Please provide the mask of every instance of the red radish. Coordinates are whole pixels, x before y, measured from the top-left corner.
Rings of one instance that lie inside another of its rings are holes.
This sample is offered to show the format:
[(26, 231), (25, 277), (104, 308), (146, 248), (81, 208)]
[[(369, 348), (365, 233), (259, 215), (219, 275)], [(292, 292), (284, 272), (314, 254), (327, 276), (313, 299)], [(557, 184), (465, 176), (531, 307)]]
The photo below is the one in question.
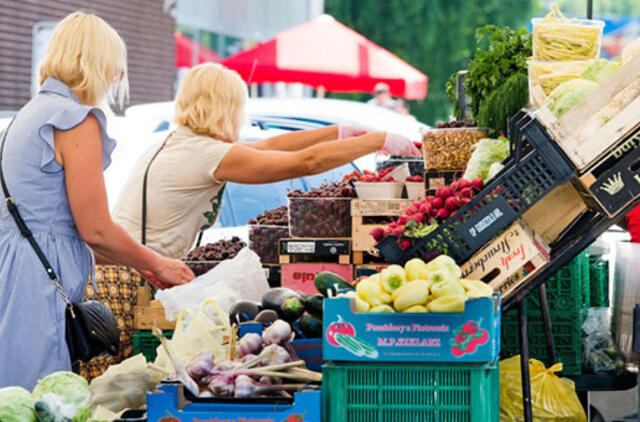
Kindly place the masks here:
[(445, 202), (445, 205), (448, 210), (453, 211), (457, 209), (459, 205), (458, 204), (458, 200), (456, 197), (452, 196), (451, 196), (447, 198)]
[(419, 210), (418, 206), (417, 206), (414, 204), (410, 206), (405, 210), (406, 214), (411, 215), (415, 214), (420, 211)]
[(405, 225), (408, 221), (408, 216), (406, 215), (404, 215), (400, 217), (398, 221), (399, 223), (400, 224)]
[(437, 219), (445, 220), (449, 217), (449, 213), (446, 208), (441, 208), (437, 211), (436, 216)]
[(430, 195), (425, 198), (425, 199), (427, 202), (432, 203), (435, 199), (437, 197)]
[(392, 234), (396, 236), (400, 236), (403, 235), (404, 231), (404, 226), (401, 228), (397, 228), (392, 230)]
[(484, 185), (482, 179), (480, 178), (476, 178), (469, 183), (471, 183), (471, 187), (477, 191), (481, 191), (482, 190)]
[(456, 180), (449, 185), (449, 188), (453, 191), (457, 191), (459, 188), (459, 184)]
[(452, 192), (448, 187), (441, 187), (436, 190), (436, 197), (444, 199), (450, 196), (451, 196)]
[(429, 213), (429, 215), (431, 218), (435, 218), (440, 208), (432, 207)]
[(458, 182), (460, 190), (471, 186), (471, 183), (468, 181), (464, 179), (460, 179)]
[(442, 198), (436, 197), (432, 202), (432, 206), (435, 208), (441, 208), (444, 204), (444, 199)]
[(424, 214), (419, 212), (419, 213), (414, 214), (413, 218), (416, 223), (422, 223), (424, 220)]
[(384, 236), (384, 231), (382, 228), (378, 227), (373, 229), (372, 229), (370, 233), (375, 240), (379, 242), (380, 241), (381, 241)]
[(403, 250), (408, 250), (411, 246), (411, 242), (407, 239), (401, 239), (399, 243), (400, 248)]
[(468, 187), (467, 187), (463, 189), (462, 189), (460, 193), (462, 197), (471, 199), (473, 195), (472, 189)]
[(424, 214), (429, 214), (432, 208), (432, 205), (430, 204), (424, 204), (420, 206), (420, 212)]
[(467, 204), (471, 201), (471, 199), (463, 197), (461, 198), (460, 199), (460, 207), (462, 207)]

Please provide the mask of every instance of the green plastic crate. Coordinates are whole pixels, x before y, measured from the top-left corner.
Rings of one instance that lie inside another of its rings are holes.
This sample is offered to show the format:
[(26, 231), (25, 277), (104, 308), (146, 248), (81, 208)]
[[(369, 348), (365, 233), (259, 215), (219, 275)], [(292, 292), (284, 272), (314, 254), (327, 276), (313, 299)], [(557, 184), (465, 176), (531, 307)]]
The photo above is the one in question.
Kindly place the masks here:
[[(154, 361), (156, 357), (156, 348), (160, 345), (160, 341), (149, 331), (139, 331), (134, 334), (132, 343), (133, 351), (133, 355), (141, 353), (143, 354), (148, 362)], [(163, 333), (166, 338), (171, 339), (174, 331), (164, 331)]]
[(366, 363), (362, 364), (328, 363), (323, 366), (323, 422), (395, 422), (400, 421), (441, 422), (499, 422), (499, 367), (497, 361), (490, 364), (404, 364), (388, 364)]
[(589, 256), (590, 286), (590, 307), (609, 307), (609, 265), (608, 261), (599, 256)]
[[(545, 282), (557, 358), (563, 365), (562, 375), (578, 375), (582, 374), (583, 336), (581, 327), (584, 316), (584, 309), (589, 308), (591, 299), (590, 267), (587, 252), (585, 250)], [(534, 290), (527, 298), (527, 305), (528, 327), (530, 357), (540, 360), (548, 366), (554, 362), (548, 362), (545, 336), (539, 302), (538, 290)], [(502, 314), (501, 329), (501, 356), (506, 357), (515, 355), (520, 353), (519, 331), (517, 309)]]

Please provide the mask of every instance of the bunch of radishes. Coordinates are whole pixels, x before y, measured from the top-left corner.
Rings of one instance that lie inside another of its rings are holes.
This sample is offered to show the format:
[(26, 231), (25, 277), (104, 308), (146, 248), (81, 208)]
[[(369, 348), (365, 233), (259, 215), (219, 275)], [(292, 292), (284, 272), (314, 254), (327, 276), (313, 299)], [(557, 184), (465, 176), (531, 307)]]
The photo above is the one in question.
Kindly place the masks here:
[[(435, 229), (437, 225), (450, 217), (460, 208), (469, 203), (473, 196), (483, 189), (483, 180), (479, 178), (471, 181), (461, 179), (452, 183), (448, 186), (437, 188), (435, 196), (428, 196), (424, 199), (414, 203), (407, 208), (402, 216), (385, 228), (376, 228), (372, 230), (371, 234), (377, 242), (388, 236), (425, 237)], [(407, 249), (411, 246), (411, 242), (406, 240), (398, 242), (401, 248)]]
[(419, 175), (415, 175), (407, 177), (405, 181), (408, 182), (424, 182), (424, 180), (423, 176)]

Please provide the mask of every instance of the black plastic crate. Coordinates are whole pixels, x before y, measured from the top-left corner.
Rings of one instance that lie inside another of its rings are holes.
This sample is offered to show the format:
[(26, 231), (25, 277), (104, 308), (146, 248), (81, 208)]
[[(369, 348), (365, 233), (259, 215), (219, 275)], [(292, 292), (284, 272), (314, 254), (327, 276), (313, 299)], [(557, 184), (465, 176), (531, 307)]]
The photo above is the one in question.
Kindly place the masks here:
[(465, 206), (444, 222), (432, 233), (424, 239), (408, 239), (413, 243), (409, 249), (403, 251), (398, 244), (398, 237), (390, 236), (378, 243), (377, 247), (387, 262), (401, 264), (414, 257), (430, 259), (442, 254), (446, 254), (452, 257), (459, 263), (463, 263), (498, 233), (504, 229), (555, 187), (565, 183), (574, 177), (576, 169), (551, 139), (545, 130), (535, 118), (527, 112), (520, 112), (515, 117), (511, 156), (502, 163), (506, 166), (492, 181)]

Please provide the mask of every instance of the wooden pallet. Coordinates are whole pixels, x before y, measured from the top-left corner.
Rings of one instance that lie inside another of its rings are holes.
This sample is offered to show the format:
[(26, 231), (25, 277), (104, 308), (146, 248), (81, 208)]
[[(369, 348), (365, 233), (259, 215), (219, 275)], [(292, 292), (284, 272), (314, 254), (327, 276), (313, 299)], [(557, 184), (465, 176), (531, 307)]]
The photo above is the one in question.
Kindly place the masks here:
[(375, 241), (370, 233), (375, 228), (385, 228), (389, 224), (383, 221), (400, 216), (404, 213), (404, 209), (412, 204), (412, 200), (401, 199), (395, 200), (367, 200), (353, 199), (351, 203), (353, 264), (362, 264), (370, 258), (377, 258), (377, 252), (375, 248)]
[(350, 264), (352, 245), (351, 239), (347, 238), (292, 238), (288, 239), (280, 239), (278, 243), (279, 245), (279, 260), (280, 264), (298, 263), (329, 263)]
[(150, 330), (154, 327), (154, 321), (161, 330), (175, 330), (175, 321), (167, 321), (165, 318), (165, 313), (160, 301), (156, 300), (151, 300), (148, 306), (138, 306), (134, 307), (134, 329), (139, 330)]
[(604, 82), (593, 92), (558, 120), (546, 107), (542, 107), (536, 112), (538, 120), (544, 125), (550, 134), (580, 171), (584, 170), (620, 144), (628, 134), (640, 125), (640, 56), (639, 54)]

